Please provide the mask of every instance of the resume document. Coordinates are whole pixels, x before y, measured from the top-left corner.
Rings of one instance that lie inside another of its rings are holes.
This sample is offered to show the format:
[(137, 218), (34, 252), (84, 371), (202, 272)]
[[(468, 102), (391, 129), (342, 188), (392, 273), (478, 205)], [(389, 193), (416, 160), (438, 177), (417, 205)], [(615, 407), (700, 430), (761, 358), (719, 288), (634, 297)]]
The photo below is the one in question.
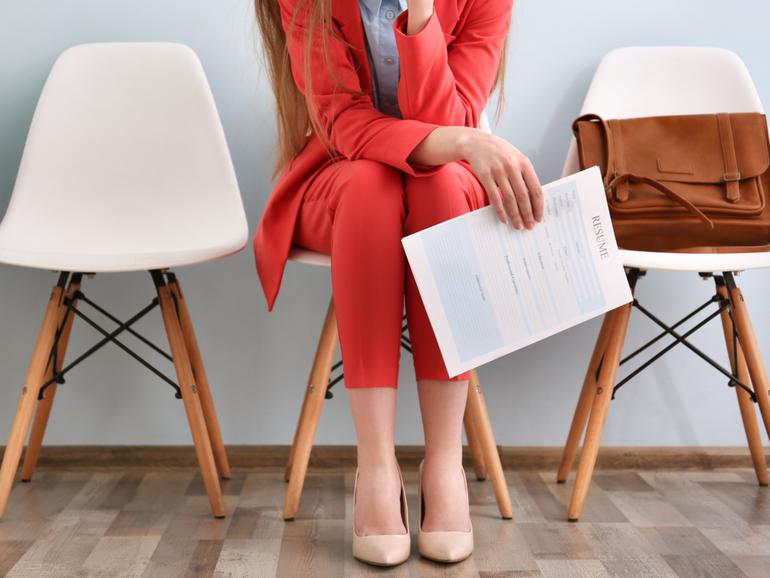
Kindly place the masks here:
[(632, 298), (613, 233), (599, 167), (594, 166), (543, 186), (545, 205), (543, 220), (531, 230), (517, 230), (511, 225), (500, 222), (492, 206), (467, 213), (403, 238), (402, 243), (450, 377), (493, 360), (629, 302)]

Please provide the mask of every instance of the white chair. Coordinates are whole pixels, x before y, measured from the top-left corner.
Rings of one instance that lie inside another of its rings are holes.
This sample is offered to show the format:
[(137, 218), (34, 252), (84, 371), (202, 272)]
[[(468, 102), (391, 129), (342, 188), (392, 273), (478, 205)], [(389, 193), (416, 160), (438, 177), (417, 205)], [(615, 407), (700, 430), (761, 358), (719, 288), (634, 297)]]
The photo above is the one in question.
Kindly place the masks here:
[[(74, 46), (61, 54), (50, 73), (35, 110), (10, 204), (0, 227), (0, 263), (61, 272), (51, 294), (17, 408), (0, 470), (0, 517), (4, 512), (27, 435), (35, 413), (21, 479), (29, 481), (34, 471), (57, 385), (68, 370), (109, 341), (115, 343), (172, 385), (183, 400), (201, 472), (214, 515), (221, 518), (225, 513), (218, 476), (229, 477), (230, 472), (208, 383), (188, 311), (178, 281), (169, 268), (208, 261), (237, 252), (245, 246), (248, 231), (240, 193), (215, 103), (199, 60), (191, 49), (176, 43), (97, 43)], [(84, 273), (149, 270), (157, 295), (148, 306), (124, 323), (87, 298), (80, 289)], [(67, 367), (62, 366), (72, 322), (77, 315), (99, 330), (105, 337)], [(172, 355), (137, 334), (130, 326), (159, 304)], [(126, 330), (174, 363), (178, 385), (116, 338)], [(119, 326), (107, 332), (82, 311), (82, 304), (89, 304)]]
[[(342, 374), (330, 380), (331, 373), (342, 367), (344, 359), (332, 365), (338, 343), (336, 318), (332, 298), (330, 300), (309, 378), (284, 477), (289, 482), (284, 507), (284, 519), (293, 520), (298, 510), (316, 430), (320, 417), (324, 400), (332, 397), (330, 389), (343, 378)], [(469, 394), (464, 421), (466, 434), (476, 476), (480, 481), (490, 476), (501, 517), (509, 520), (513, 515), (510, 497), (490, 422), (486, 404), (476, 371), (472, 370), (469, 385)], [(330, 268), (330, 256), (298, 247), (293, 247), (288, 259), (294, 262)], [(485, 111), (480, 118), (479, 129), (491, 132)], [(402, 347), (411, 352), (409, 337), (402, 334)]]
[[(606, 315), (591, 359), (569, 433), (557, 478), (560, 483), (566, 480), (584, 432), (586, 432), (567, 518), (574, 521), (581, 515), (589, 487), (610, 402), (616, 390), (637, 371), (616, 384), (618, 366), (667, 334), (678, 339), (662, 352), (681, 342), (722, 372), (735, 388), (759, 485), (768, 485), (768, 476), (761, 438), (752, 401), (758, 403), (766, 430), (770, 433), (770, 402), (768, 398), (768, 380), (751, 322), (740, 289), (736, 286), (733, 272), (770, 266), (770, 253), (690, 254), (622, 250), (621, 255), (633, 289), (638, 278), (650, 269), (697, 273), (715, 279), (716, 291), (714, 298), (723, 326), (731, 367), (728, 372), (686, 340), (691, 331), (680, 334), (675, 330), (680, 321), (668, 327), (637, 302), (612, 311)], [(628, 47), (611, 51), (601, 60), (579, 114), (595, 113), (607, 118), (726, 112), (762, 112), (763, 108), (747, 68), (737, 55), (724, 49), (699, 47)], [(621, 354), (631, 312), (633, 305), (663, 329), (663, 333), (623, 360)], [(576, 145), (573, 137), (562, 174), (572, 174), (579, 169)], [(691, 315), (706, 308), (705, 304)]]

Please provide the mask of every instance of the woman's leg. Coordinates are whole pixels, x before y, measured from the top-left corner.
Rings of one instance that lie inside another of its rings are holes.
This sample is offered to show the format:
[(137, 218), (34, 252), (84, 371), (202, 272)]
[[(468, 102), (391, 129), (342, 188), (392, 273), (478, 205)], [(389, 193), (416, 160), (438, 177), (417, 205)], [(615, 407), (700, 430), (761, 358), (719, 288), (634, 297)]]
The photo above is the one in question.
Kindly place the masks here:
[(363, 159), (354, 161), (344, 160), (330, 164), (317, 175), (304, 195), (294, 234), (294, 244), (331, 255), (331, 281), (345, 375), (344, 383), (347, 388), (397, 387), (404, 296), (405, 258), (401, 244), (405, 215), (404, 178), (402, 172), (379, 162)]
[(425, 518), (422, 528), (426, 531), (453, 530), (466, 532), (469, 528), (469, 506), (465, 496), (466, 488), (464, 479), (459, 475), (462, 464), (462, 432), (463, 416), (468, 393), (468, 381), (418, 380), (418, 389), (425, 441), (425, 460), (423, 470), (423, 491), (425, 498)]
[(370, 388), (347, 388), (357, 436), (357, 458), (359, 471), (354, 526), (356, 533), (360, 536), (371, 534), (400, 534), (406, 531), (400, 512), (400, 496), (401, 488), (394, 448), (394, 436), (396, 409), (396, 389), (388, 387), (374, 387)]
[(376, 161), (362, 160), (342, 160), (329, 165), (318, 174), (306, 192), (295, 231), (294, 244), (331, 255), (332, 289), (337, 318), (346, 387), (357, 433), (359, 475), (356, 502), (355, 530), (358, 535), (403, 533), (405, 529), (400, 516), (400, 484), (394, 450), (394, 435), (397, 385), (404, 296), (405, 260), (401, 243), (405, 214), (404, 181), (402, 172)]
[[(451, 530), (467, 531), (469, 526), (469, 509), (465, 494), (465, 481), (458, 471), (462, 464), (462, 424), (468, 389), (469, 371), (449, 378), (432, 329), (413, 276), (408, 269), (406, 292), (407, 318), (411, 342), (425, 436), (425, 460), (423, 472), (423, 490), (425, 498), (425, 515), (423, 529), (427, 531)], [(431, 176), (421, 177), (406, 177), (407, 215), (404, 227), (408, 235), (454, 217), (485, 206), (488, 201), (482, 186), (470, 170), (460, 163), (452, 162)]]

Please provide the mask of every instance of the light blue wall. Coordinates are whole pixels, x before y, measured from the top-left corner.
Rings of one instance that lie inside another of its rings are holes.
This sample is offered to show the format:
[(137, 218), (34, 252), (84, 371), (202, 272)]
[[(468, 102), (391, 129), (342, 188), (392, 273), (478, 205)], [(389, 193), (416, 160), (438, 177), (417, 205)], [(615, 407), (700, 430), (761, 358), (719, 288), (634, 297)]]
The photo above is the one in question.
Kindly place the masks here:
[[(110, 0), (0, 0), (0, 207), (7, 205), (37, 97), (56, 55), (73, 44), (96, 41), (163, 40), (187, 43), (199, 54), (213, 88), (238, 173), (252, 233), (270, 190), (274, 129), (272, 98), (266, 76), (257, 64), (258, 43), (248, 0), (122, 1)], [(757, 1), (677, 0), (613, 1), (519, 0), (515, 9), (506, 84), (507, 106), (495, 131), (531, 156), (543, 182), (559, 177), (570, 136), (570, 128), (599, 57), (612, 48), (629, 45), (714, 45), (734, 50), (746, 61), (765, 103), (770, 102), (769, 4)], [(196, 321), (227, 443), (289, 443), (329, 293), (328, 271), (289, 265), (275, 312), (267, 314), (249, 248), (236, 257), (179, 272)], [(189, 444), (182, 407), (165, 385), (114, 347), (109, 348), (72, 372), (56, 399), (47, 441), (53, 444)], [(734, 395), (723, 379), (686, 351), (676, 351), (623, 390), (612, 406), (604, 442), (622, 445), (742, 445), (744, 441)], [(512, 445), (556, 445), (562, 443), (598, 324), (593, 321), (480, 369), (499, 443)], [(55, 275), (0, 266), (0, 441), (5, 439), (49, 290)], [(710, 285), (690, 276), (652, 273), (640, 282), (638, 295), (669, 321), (710, 295)], [(152, 287), (146, 274), (101, 275), (85, 283), (86, 293), (126, 318), (151, 299)], [(761, 343), (770, 360), (770, 300), (766, 299), (770, 273), (756, 272), (739, 277), (755, 319)], [(404, 353), (402, 363), (398, 443), (421, 443), (411, 359)], [(326, 408), (317, 439), (321, 443), (353, 443), (353, 430), (342, 388)], [(714, 325), (694, 341), (726, 363), (719, 327)], [(73, 354), (89, 346), (98, 336), (82, 324), (74, 332), (70, 350)], [(629, 348), (655, 333), (651, 324), (637, 317), (632, 324)], [(139, 326), (161, 342), (160, 320), (148, 317)]]

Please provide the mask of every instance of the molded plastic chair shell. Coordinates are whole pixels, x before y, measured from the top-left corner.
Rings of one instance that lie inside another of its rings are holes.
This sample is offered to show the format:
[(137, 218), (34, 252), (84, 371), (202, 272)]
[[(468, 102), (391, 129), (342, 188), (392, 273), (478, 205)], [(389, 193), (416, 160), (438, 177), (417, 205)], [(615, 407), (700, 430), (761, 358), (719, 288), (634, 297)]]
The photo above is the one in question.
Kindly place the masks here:
[(213, 96), (198, 58), (191, 48), (177, 43), (149, 42), (88, 43), (67, 49), (55, 62), (36, 107), (8, 210), (0, 226), (0, 262), (44, 269), (89, 272), (159, 269), (202, 262), (237, 252), (246, 245), (248, 229), (240, 192)]
[[(760, 98), (746, 66), (736, 54), (725, 49), (708, 47), (626, 47), (611, 51), (604, 56), (597, 68), (579, 114), (596, 113), (608, 119), (681, 114), (702, 114), (722, 112), (764, 112)], [(703, 272), (735, 271), (755, 268), (770, 267), (770, 252), (707, 254), (651, 252), (621, 250), (621, 257), (625, 266), (637, 268)], [(563, 176), (579, 171), (576, 143), (573, 136), (563, 170)]]

